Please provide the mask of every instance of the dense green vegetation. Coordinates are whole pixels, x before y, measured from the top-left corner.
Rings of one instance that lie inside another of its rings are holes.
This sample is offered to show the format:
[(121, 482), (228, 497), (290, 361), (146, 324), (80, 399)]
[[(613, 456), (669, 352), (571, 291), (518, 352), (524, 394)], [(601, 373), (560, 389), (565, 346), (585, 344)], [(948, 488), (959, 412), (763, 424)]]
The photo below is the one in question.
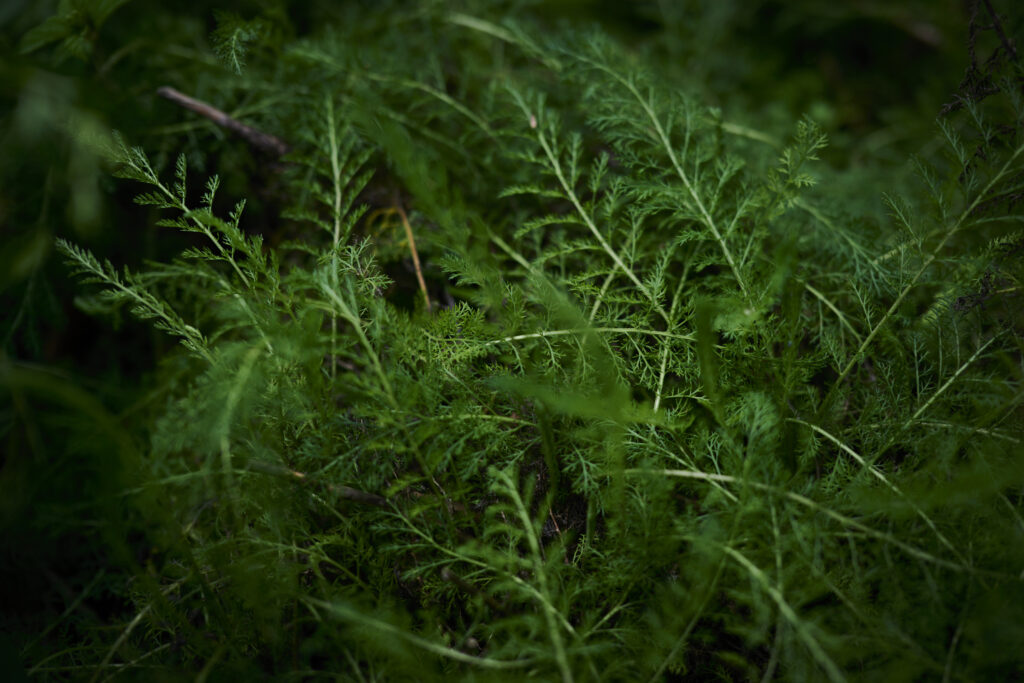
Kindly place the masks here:
[(1007, 680), (1024, 675), (1024, 319), (1022, 315), (1024, 156), (1024, 15), (1010, 2), (754, 2), (232, 2), (183, 10), (146, 0), (16, 2), (0, 10), (3, 92), (0, 276), (0, 497), (3, 675), (13, 680), (699, 680)]

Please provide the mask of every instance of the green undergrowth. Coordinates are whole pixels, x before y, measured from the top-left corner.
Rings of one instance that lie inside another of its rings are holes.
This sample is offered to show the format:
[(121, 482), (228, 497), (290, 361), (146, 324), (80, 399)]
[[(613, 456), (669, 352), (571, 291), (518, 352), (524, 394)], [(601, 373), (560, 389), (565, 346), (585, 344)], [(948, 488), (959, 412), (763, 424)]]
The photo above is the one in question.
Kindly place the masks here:
[[(123, 269), (65, 238), (57, 246), (80, 280), (78, 306), (102, 316), (132, 314), (181, 344), (161, 356), (139, 408), (108, 428), (114, 448), (81, 454), (120, 462), (103, 543), (118, 549), (94, 580), (121, 600), (116, 619), (91, 621), (72, 608), (17, 646), (30, 675), (51, 679), (284, 680), (1007, 680), (1024, 672), (1024, 513), (1021, 196), (1024, 191), (1024, 68), (1011, 52), (982, 65), (987, 92), (963, 83), (936, 124), (929, 120), (911, 173), (897, 162), (825, 163), (830, 139), (812, 113), (779, 125), (742, 97), (728, 98), (599, 30), (556, 29), (426, 5), (397, 17), (344, 21), (299, 39), (273, 33), (271, 21), (222, 16), (214, 38), (228, 92), (245, 94), (240, 120), (287, 143), (287, 155), (265, 161), (264, 234), (251, 228), (244, 194), (220, 189), (217, 176), (192, 170), (202, 145), (156, 160), (136, 140), (93, 131), (79, 143), (100, 152), (161, 230), (180, 232), (184, 249), (174, 257)], [(26, 367), (6, 365), (5, 383), (44, 381)], [(843, 156), (859, 146), (855, 135), (840, 142)]]

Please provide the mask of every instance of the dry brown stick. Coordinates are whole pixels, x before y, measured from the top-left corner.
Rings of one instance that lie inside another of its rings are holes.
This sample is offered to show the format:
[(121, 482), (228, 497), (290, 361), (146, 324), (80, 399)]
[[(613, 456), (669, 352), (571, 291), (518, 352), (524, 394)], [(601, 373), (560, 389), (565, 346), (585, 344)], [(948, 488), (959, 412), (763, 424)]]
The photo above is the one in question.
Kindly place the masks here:
[(1003, 45), (1014, 61), (1018, 60), (1018, 55), (1013, 41), (1007, 37), (1003, 29), (999, 16), (993, 8), (990, 0), (983, 0), (986, 8), (992, 20), (991, 28), (994, 29)]
[(248, 470), (280, 476), (294, 480), (304, 484), (322, 488), (344, 499), (363, 504), (379, 507), (388, 507), (388, 500), (381, 496), (342, 485), (327, 483), (314, 478), (302, 472), (268, 463), (255, 460), (248, 463)]
[[(238, 134), (255, 147), (261, 150), (281, 157), (290, 150), (290, 146), (282, 140), (238, 121), (222, 111), (206, 103), (186, 95), (169, 86), (163, 86), (157, 89), (157, 94), (212, 121), (218, 125)], [(427, 311), (431, 312), (431, 303), (423, 274), (413, 233), (407, 215), (402, 207), (396, 204), (395, 209), (399, 215), (408, 240), (418, 283), (424, 297)]]
[(164, 86), (157, 89), (157, 94), (185, 108), (211, 120), (218, 125), (231, 131), (241, 136), (251, 145), (265, 152), (281, 157), (289, 151), (289, 145), (282, 140), (272, 135), (265, 133), (238, 121), (222, 111), (206, 103), (188, 96), (169, 86)]
[(431, 303), (422, 272), (413, 234), (412, 229), (404, 210), (397, 202), (395, 208), (401, 219), (409, 243), (416, 275), (421, 290), (425, 300), (427, 312), (431, 312)]

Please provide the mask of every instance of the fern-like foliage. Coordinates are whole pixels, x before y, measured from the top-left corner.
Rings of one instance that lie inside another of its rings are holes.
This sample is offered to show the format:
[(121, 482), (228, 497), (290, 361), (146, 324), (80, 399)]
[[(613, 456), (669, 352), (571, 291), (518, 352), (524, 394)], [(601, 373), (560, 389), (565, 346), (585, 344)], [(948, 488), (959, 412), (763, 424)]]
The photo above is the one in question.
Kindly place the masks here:
[[(837, 173), (819, 163), (828, 138), (810, 117), (795, 122), (785, 145), (666, 81), (664, 75), (596, 32), (536, 39), (522, 26), (428, 6), (406, 18), (416, 30), (458, 32), (462, 59), (497, 59), (492, 79), (451, 85), (443, 60), (399, 60), (394, 44), (357, 56), (339, 34), (293, 44), (278, 66), (253, 64), (288, 109), (273, 131), (291, 142), (284, 212), (293, 239), (270, 246), (246, 231), (243, 201), (221, 212), (214, 177), (194, 200), (183, 155), (166, 181), (143, 151), (117, 140), (109, 152), (117, 175), (145, 186), (137, 201), (160, 212), (159, 225), (192, 240), (176, 261), (124, 272), (65, 240), (60, 251), (107, 307), (122, 306), (182, 342), (185, 351), (165, 362), (166, 381), (149, 448), (124, 496), (145, 522), (153, 546), (130, 586), (134, 615), (112, 633), (97, 634), (105, 649), (83, 665), (98, 676), (155, 662), (194, 677), (311, 676), (315, 670), (346, 680), (640, 680), (691, 679), (888, 680), (1005, 678), (1020, 671), (1020, 658), (1001, 649), (991, 629), (1020, 629), (1022, 438), (1019, 199), (1024, 162), (1021, 121), (1020, 66), (1011, 63), (997, 103), (968, 100), (937, 129), (947, 155), (918, 160), (919, 192), (886, 196), (891, 222), (870, 236), (827, 190)], [(413, 306), (395, 301), (396, 278), (410, 277), (413, 232), (430, 282)], [(223, 21), (217, 43), (238, 72), (253, 25)], [(375, 232), (373, 218), (399, 214), (410, 238)]]

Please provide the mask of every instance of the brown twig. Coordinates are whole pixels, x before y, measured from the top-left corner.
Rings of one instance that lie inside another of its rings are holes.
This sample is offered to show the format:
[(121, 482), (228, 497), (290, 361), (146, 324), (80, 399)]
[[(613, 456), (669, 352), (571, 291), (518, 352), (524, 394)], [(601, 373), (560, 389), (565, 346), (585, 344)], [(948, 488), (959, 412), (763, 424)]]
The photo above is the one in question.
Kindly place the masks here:
[(238, 121), (222, 111), (206, 103), (188, 96), (169, 86), (164, 86), (157, 89), (158, 95), (167, 99), (214, 122), (218, 125), (231, 131), (241, 136), (251, 145), (264, 152), (278, 156), (282, 156), (290, 150), (289, 144), (272, 135), (265, 133)]
[[(238, 121), (222, 111), (206, 103), (184, 94), (170, 86), (163, 86), (157, 89), (157, 94), (212, 121), (216, 124), (241, 136), (250, 144), (260, 150), (278, 156), (282, 156), (290, 151), (290, 146), (282, 140)], [(427, 311), (430, 312), (432, 307), (428, 291), (425, 283), (412, 229), (406, 213), (397, 202), (391, 210), (399, 215), (408, 240), (418, 283), (424, 297)]]
[(327, 483), (295, 470), (265, 462), (255, 460), (248, 463), (248, 470), (284, 477), (308, 485), (324, 489), (344, 499), (363, 504), (378, 507), (388, 507), (388, 500), (381, 496), (342, 485)]
[(423, 294), (426, 306), (427, 312), (431, 312), (431, 303), (422, 272), (413, 234), (411, 226), (404, 210), (400, 205), (396, 203), (395, 209), (400, 217), (402, 223), (409, 243), (416, 275), (421, 290)]
[(381, 217), (383, 226), (380, 230), (391, 227), (390, 218), (397, 214), (403, 226), (409, 245), (415, 271), (420, 289), (424, 297), (427, 311), (431, 311), (432, 306), (424, 279), (413, 232), (406, 213), (396, 197), (393, 203), (385, 208), (381, 208), (371, 212), (367, 218), (367, 223), (372, 223), (376, 218)]
[[(1004, 30), (999, 16), (992, 6), (990, 0), (969, 0), (968, 7), (969, 12), (967, 49), (969, 62), (966, 72), (952, 100), (943, 106), (939, 113), (946, 114), (961, 109), (967, 102), (979, 102), (1001, 90), (994, 80), (997, 71), (1004, 61), (1004, 55), (1012, 61), (1018, 61), (1019, 55), (1013, 40), (1008, 37)], [(978, 62), (977, 43), (982, 31), (995, 31), (1002, 48), (996, 47), (982, 65)], [(981, 24), (980, 15), (982, 3), (992, 23), (987, 25)]]
[(992, 22), (991, 28), (996, 32), (1004, 48), (1015, 62), (1018, 58), (1018, 54), (1014, 43), (1005, 33), (1001, 22), (999, 16), (993, 8), (990, 0), (983, 0)]

